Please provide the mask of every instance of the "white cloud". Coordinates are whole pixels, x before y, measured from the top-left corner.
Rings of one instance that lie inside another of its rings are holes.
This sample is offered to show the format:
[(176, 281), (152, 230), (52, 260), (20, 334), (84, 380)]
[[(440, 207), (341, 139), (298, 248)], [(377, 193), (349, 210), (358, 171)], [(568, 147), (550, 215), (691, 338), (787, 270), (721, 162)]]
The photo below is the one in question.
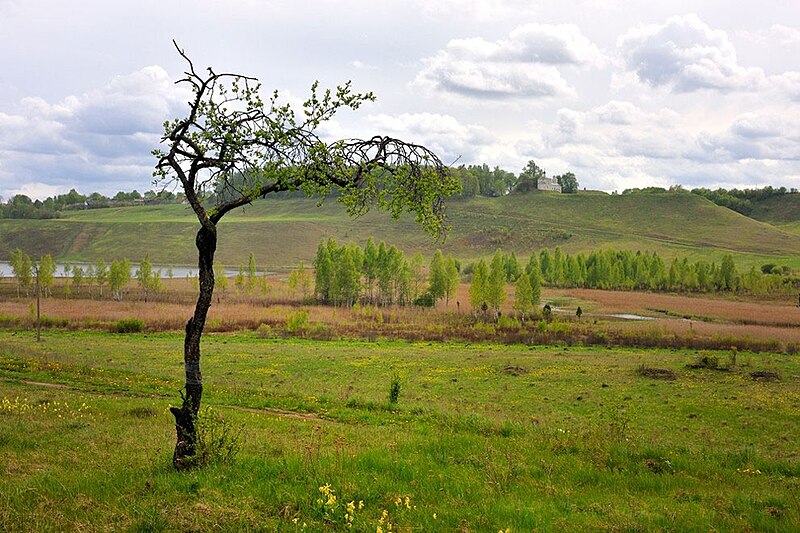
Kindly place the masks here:
[(793, 46), (800, 45), (800, 29), (779, 24), (771, 26), (770, 33), (784, 46)]
[(774, 24), (769, 29), (755, 32), (746, 30), (739, 30), (737, 34), (752, 42), (761, 44), (766, 43), (775, 43), (785, 47), (788, 47), (800, 45), (800, 29), (779, 24)]
[(515, 28), (506, 39), (488, 41), (480, 37), (450, 40), (446, 48), (423, 60), (423, 68), (418, 74), (414, 84), (432, 89), (470, 97), (495, 99), (516, 98), (530, 98), (574, 96), (575, 91), (562, 76), (557, 66), (570, 65), (574, 66), (599, 65), (603, 63), (603, 57), (598, 48), (586, 38), (575, 25), (528, 24)]
[(780, 114), (772, 112), (752, 112), (740, 114), (718, 130), (697, 132), (688, 119), (670, 109), (645, 110), (628, 101), (612, 101), (588, 110), (560, 109), (552, 124), (534, 124), (541, 136), (516, 144), (520, 157), (549, 162), (545, 167), (550, 174), (571, 170), (576, 173), (582, 186), (612, 190), (653, 185), (668, 186), (678, 183), (690, 186), (756, 187), (776, 183), (776, 177), (787, 186), (800, 186), (800, 152), (796, 149), (800, 142), (800, 109), (787, 110)]
[(617, 43), (627, 68), (637, 74), (639, 80), (655, 87), (667, 87), (677, 93), (686, 93), (704, 89), (726, 92), (740, 90), (756, 90), (765, 77), (762, 69), (739, 65), (734, 47), (725, 31), (712, 29), (695, 14), (678, 17), (671, 17), (662, 25), (649, 25), (633, 28), (619, 38)]
[(368, 116), (366, 122), (369, 127), (386, 135), (397, 137), (409, 142), (424, 144), (440, 156), (446, 164), (457, 160), (469, 162), (480, 161), (482, 151), (491, 149), (499, 140), (486, 129), (480, 126), (462, 124), (452, 116), (428, 113), (404, 114), (397, 115), (380, 114)]
[(536, 4), (528, 0), (439, 0), (435, 1), (425, 0), (411, 0), (414, 10), (429, 18), (439, 20), (443, 18), (458, 18), (483, 21), (492, 20), (509, 16), (518, 16), (524, 13), (533, 13), (536, 9)]
[(16, 189), (11, 190), (9, 196), (17, 195), (19, 194), (27, 196), (34, 199), (42, 199), (54, 196), (62, 192), (64, 192), (61, 187), (49, 184), (37, 182), (33, 182), (24, 184)]
[(185, 90), (174, 85), (162, 67), (152, 66), (124, 76), (118, 76), (102, 87), (79, 96), (70, 96), (57, 103), (50, 103), (39, 97), (24, 97), (12, 114), (0, 112), (0, 151), (3, 155), (4, 163), (0, 177), (0, 194), (20, 190), (16, 186), (20, 181), (58, 183), (61, 189), (72, 187), (81, 179), (86, 189), (108, 191), (121, 187), (117, 182), (126, 180), (140, 186), (149, 182), (153, 162), (150, 152), (158, 143), (163, 122), (179, 114), (188, 96)]

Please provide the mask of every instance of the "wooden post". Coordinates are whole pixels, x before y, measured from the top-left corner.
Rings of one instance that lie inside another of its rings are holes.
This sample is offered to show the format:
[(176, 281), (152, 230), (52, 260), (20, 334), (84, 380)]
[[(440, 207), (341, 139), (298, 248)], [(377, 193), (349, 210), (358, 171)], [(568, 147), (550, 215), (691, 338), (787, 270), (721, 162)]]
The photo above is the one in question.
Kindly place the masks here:
[(41, 325), (40, 302), (40, 267), (38, 265), (34, 266), (36, 276), (36, 299), (37, 321), (36, 341), (39, 342), (41, 341)]

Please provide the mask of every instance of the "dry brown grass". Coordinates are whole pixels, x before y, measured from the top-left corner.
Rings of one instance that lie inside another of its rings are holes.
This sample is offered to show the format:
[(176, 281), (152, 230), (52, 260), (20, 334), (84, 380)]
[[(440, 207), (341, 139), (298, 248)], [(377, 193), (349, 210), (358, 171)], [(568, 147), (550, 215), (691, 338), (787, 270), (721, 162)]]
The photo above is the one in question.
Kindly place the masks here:
[[(352, 309), (305, 305), (299, 301), (300, 294), (291, 299), (283, 274), (270, 277), (270, 291), (239, 295), (232, 287), (212, 305), (207, 324), (207, 331), (257, 330), (262, 324), (269, 325), (273, 334), (287, 334), (287, 318), (302, 310), (308, 313), (309, 327), (291, 334), (316, 338), (343, 338), (525, 342), (545, 343), (556, 342), (677, 347), (728, 347), (799, 350), (800, 343), (800, 309), (778, 302), (752, 302), (660, 294), (575, 289), (567, 290), (545, 290), (543, 299), (570, 298), (574, 306), (581, 305), (585, 312), (579, 322), (569, 310), (557, 315), (562, 327), (537, 331), (533, 320), (522, 326), (500, 328), (474, 316), (468, 305), (468, 286), (464, 283), (450, 303), (441, 302), (433, 309), (410, 307), (381, 308), (365, 306)], [(42, 312), (55, 325), (62, 327), (112, 329), (117, 320), (140, 319), (148, 331), (181, 331), (193, 311), (195, 290), (190, 280), (165, 280), (165, 291), (145, 303), (132, 283), (126, 301), (99, 300), (94, 291), (82, 290), (83, 298), (65, 299), (62, 288), (56, 287), (56, 297), (43, 299)], [(33, 298), (17, 298), (15, 287), (6, 280), (0, 286), (0, 319), (8, 325), (30, 325)], [(632, 313), (659, 317), (651, 321), (621, 321), (604, 316), (614, 313)], [(513, 288), (509, 287), (503, 315), (512, 316)]]
[(787, 300), (767, 302), (743, 301), (717, 298), (707, 295), (688, 296), (639, 292), (610, 291), (586, 289), (548, 290), (548, 295), (562, 295), (589, 302), (593, 313), (631, 313), (652, 316), (690, 317), (696, 320), (713, 321), (750, 325), (760, 325), (776, 327), (800, 327), (800, 309), (795, 305), (789, 304)]

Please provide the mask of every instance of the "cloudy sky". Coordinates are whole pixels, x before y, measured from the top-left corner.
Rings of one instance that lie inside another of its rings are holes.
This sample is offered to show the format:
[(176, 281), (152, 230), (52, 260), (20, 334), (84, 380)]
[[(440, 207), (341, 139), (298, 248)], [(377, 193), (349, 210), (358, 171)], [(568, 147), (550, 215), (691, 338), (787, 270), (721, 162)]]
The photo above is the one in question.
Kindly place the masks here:
[(170, 43), (174, 37), (199, 66), (252, 75), (291, 99), (303, 98), (314, 79), (329, 87), (350, 79), (356, 89), (375, 92), (378, 101), (337, 119), (325, 128), (330, 136), (359, 137), (385, 133), (432, 147), (446, 162), (485, 163), (517, 172), (532, 158), (551, 175), (573, 170), (583, 187), (610, 191), (643, 186), (729, 187), (800, 186), (800, 1), (766, 0), (761, 2), (592, 0), (569, 2), (510, 0), (316, 0), (170, 0), (102, 1), (0, 0), (0, 197), (20, 193), (43, 197), (76, 188), (83, 193), (151, 189), (152, 149), (158, 145), (162, 121), (183, 114), (187, 95), (174, 84), (185, 67)]

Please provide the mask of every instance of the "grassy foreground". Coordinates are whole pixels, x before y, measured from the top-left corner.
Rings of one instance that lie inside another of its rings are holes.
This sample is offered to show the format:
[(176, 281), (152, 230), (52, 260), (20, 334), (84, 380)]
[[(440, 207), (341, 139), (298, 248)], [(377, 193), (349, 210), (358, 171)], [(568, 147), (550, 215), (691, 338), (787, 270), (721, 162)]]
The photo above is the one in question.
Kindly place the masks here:
[[(241, 451), (233, 461), (186, 473), (175, 473), (169, 465), (175, 435), (167, 407), (178, 400), (182, 338), (178, 333), (120, 335), (100, 332), (47, 331), (42, 343), (35, 344), (30, 332), (0, 330), (0, 530), (160, 531), (165, 530), (333, 530), (398, 531), (663, 530), (686, 531), (731, 530), (797, 531), (800, 526), (800, 458), (795, 440), (800, 431), (800, 359), (787, 355), (704, 352), (392, 342), (316, 341), (259, 338), (255, 333), (212, 334), (204, 342), (205, 401), (234, 427), (241, 427)], [(733, 365), (726, 371), (685, 367), (703, 356)], [(401, 386), (398, 404), (387, 404), (390, 382), (396, 374)], [(752, 379), (753, 371), (773, 379)]]

